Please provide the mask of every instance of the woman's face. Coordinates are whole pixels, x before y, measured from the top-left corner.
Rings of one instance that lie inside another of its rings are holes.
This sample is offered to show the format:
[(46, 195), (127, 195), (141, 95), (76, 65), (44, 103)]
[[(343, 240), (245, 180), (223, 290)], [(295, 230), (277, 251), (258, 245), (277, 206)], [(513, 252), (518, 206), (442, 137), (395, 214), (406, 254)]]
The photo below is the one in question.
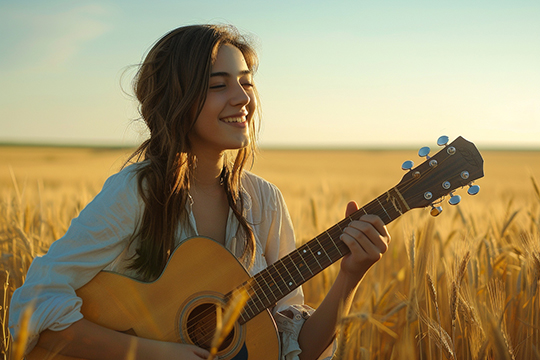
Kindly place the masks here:
[(212, 67), (206, 100), (200, 113), (195, 123), (194, 129), (190, 136), (194, 150), (216, 151), (220, 153), (229, 149), (237, 149), (247, 146), (250, 142), (249, 122), (251, 122), (256, 105), (253, 86), (252, 74), (247, 65), (243, 55), (239, 49), (231, 45), (225, 44), (220, 47), (217, 54), (216, 60)]

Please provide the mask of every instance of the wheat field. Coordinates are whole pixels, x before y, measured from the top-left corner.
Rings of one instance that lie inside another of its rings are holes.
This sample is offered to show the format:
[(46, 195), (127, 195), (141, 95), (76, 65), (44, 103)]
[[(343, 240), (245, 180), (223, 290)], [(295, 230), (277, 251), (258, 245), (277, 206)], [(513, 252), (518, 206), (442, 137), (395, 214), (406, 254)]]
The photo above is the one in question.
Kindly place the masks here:
[[(361, 283), (350, 314), (344, 317), (339, 324), (337, 359), (540, 359), (540, 190), (540, 151), (483, 151), (485, 177), (476, 182), (482, 189), (474, 198), (461, 189), (462, 201), (458, 206), (444, 205), (443, 214), (433, 219), (427, 210), (413, 210), (388, 225), (392, 238), (389, 251), (368, 273)], [(12, 292), (23, 283), (25, 274), (33, 257), (46, 251), (51, 242), (63, 235), (72, 219), (99, 190), (107, 177), (119, 170), (130, 151), (125, 149), (52, 148), (42, 147), (6, 147), (0, 147), (0, 274), (3, 285), (3, 302), (0, 314), (3, 325), (3, 339), (0, 352), (5, 358), (14, 350), (7, 331), (7, 311)], [(384, 151), (262, 150), (251, 170), (277, 185), (283, 193), (294, 223), (299, 246), (343, 218), (347, 201), (354, 200), (363, 205), (397, 184), (404, 173), (400, 168), (403, 161), (410, 159), (421, 163), (414, 150)], [(339, 268), (335, 264), (304, 285), (307, 303), (315, 307), (321, 302)]]

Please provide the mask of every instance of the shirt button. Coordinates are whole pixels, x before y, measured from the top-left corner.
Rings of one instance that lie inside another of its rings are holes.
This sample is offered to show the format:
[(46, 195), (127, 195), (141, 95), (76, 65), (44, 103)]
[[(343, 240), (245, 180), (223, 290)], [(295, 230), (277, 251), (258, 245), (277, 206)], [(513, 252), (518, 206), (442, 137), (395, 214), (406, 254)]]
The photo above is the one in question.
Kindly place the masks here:
[(300, 314), (296, 314), (295, 316), (295, 320), (299, 320), (298, 321), (302, 319), (301, 315)]

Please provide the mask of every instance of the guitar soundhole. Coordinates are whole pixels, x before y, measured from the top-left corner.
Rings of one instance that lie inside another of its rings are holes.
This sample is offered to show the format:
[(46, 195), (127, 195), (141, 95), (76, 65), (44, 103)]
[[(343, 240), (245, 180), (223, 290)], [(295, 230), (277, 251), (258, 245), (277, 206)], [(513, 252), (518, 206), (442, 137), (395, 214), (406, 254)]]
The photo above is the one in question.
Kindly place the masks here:
[[(204, 349), (210, 349), (215, 332), (216, 326), (216, 308), (215, 304), (207, 303), (195, 307), (188, 317), (187, 322), (187, 333), (192, 343)], [(227, 336), (219, 348), (219, 351), (227, 348), (231, 343), (234, 337), (234, 328)]]

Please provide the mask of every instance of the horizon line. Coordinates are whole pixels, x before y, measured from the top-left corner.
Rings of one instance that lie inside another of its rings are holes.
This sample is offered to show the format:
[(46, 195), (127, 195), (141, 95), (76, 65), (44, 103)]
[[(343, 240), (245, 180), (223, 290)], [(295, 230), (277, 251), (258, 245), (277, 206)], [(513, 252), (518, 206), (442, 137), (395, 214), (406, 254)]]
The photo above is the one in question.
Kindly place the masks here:
[[(340, 146), (326, 145), (266, 145), (257, 147), (262, 151), (354, 151), (406, 151), (415, 150), (417, 147), (413, 145), (396, 145), (380, 146), (361, 145), (357, 146), (349, 145)], [(16, 147), (41, 148), (90, 149), (111, 150), (136, 149), (140, 144), (123, 145), (119, 144), (95, 143), (78, 144), (68, 143), (26, 142), (28, 143), (18, 142), (4, 142), (0, 141), (0, 147)], [(495, 145), (490, 145), (486, 146), (482, 146), (482, 151), (540, 151), (540, 146), (523, 146), (523, 147), (512, 145), (507, 146)]]

